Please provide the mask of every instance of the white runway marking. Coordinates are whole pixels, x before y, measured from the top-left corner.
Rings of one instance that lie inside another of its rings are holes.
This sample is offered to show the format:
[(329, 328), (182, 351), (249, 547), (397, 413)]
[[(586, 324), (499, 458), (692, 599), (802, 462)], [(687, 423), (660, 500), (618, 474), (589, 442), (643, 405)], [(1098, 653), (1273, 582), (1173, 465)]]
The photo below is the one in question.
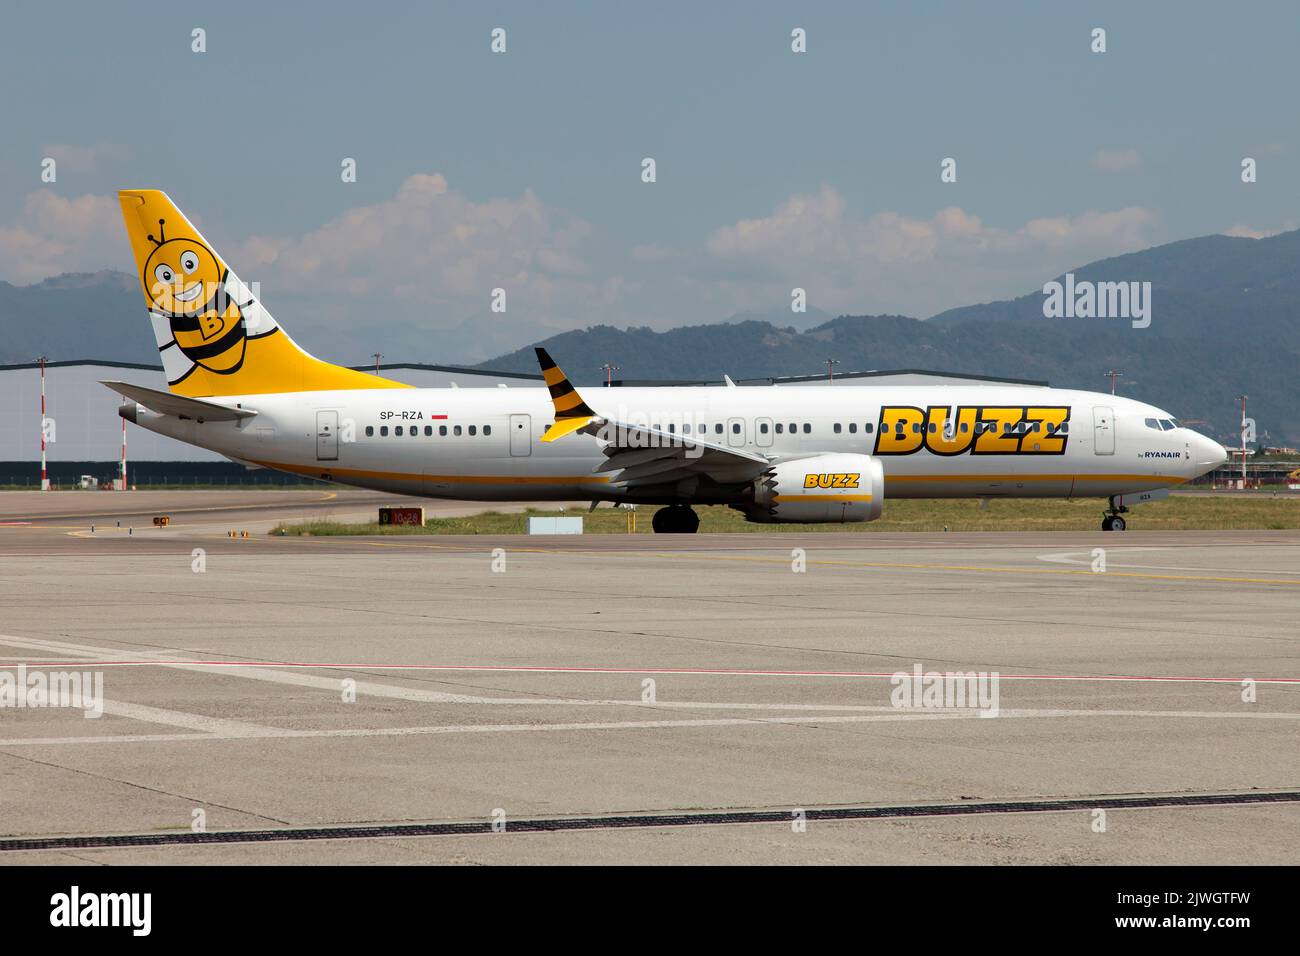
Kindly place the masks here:
[[(1261, 571), (1249, 569), (1196, 566), (1158, 566), (1122, 563), (1110, 560), (1110, 555), (1117, 554), (1123, 555), (1138, 552), (1166, 551), (1177, 550), (1173, 548), (1155, 547), (1109, 548), (1104, 549), (1107, 555), (1107, 567), (1146, 571), (1179, 571), (1212, 572), (1222, 574), (1243, 574), (1261, 573), (1291, 575), (1300, 575), (1300, 571), (1282, 570), (1272, 568)], [(1052, 563), (1089, 566), (1094, 559), (1091, 551), (1072, 551), (1038, 555), (1037, 560)]]
[[(368, 696), (404, 700), (418, 703), (517, 706), (634, 707), (661, 710), (679, 709), (768, 712), (770, 716), (624, 721), (446, 725), (377, 728), (305, 729), (281, 728), (114, 701), (105, 703), (106, 713), (141, 721), (180, 727), (194, 732), (183, 734), (133, 734), (0, 739), (0, 747), (12, 747), (265, 739), (379, 737), (479, 733), (567, 732), (653, 729), (838, 724), (979, 718), (985, 715), (976, 709), (906, 710), (882, 705), (679, 701), (663, 700), (581, 699), (557, 697), (488, 697), (432, 691), (359, 680), (356, 687), (359, 699)], [(1267, 712), (1024, 709), (1002, 708), (995, 718), (1155, 718), (1300, 720), (1300, 714)], [(237, 677), (340, 694), (341, 680), (254, 664), (236, 667), (220, 664), (172, 661), (161, 658), (137, 664)], [(71, 659), (46, 666), (95, 667), (84, 658), (99, 658), (114, 653), (110, 648), (68, 642), (0, 635), (0, 644), (69, 654)], [(818, 716), (786, 716), (778, 712), (818, 712)], [(535, 673), (541, 668), (518, 668)]]
[[(0, 643), (77, 655), (88, 659), (75, 662), (82, 667), (161, 667), (246, 677), (252, 679), (339, 691), (339, 678), (322, 677), (269, 668), (316, 669), (343, 671), (375, 670), (482, 673), (551, 673), (578, 674), (881, 679), (892, 679), (896, 672), (816, 671), (710, 668), (564, 666), (532, 665), (414, 664), (176, 660), (162, 656), (162, 652), (141, 652), (132, 660), (111, 659), (118, 649), (0, 635)], [(1243, 675), (1223, 676), (1085, 675), (1019, 674), (998, 672), (1001, 681), (1050, 681), (1094, 683), (1182, 683), (1241, 684), (1244, 679), (1267, 685), (1300, 685), (1300, 678)], [(371, 694), (425, 702), (476, 703), (511, 702), (515, 700), (417, 690), (398, 686), (358, 682), (358, 693), (364, 685)], [(62, 661), (28, 662), (28, 667), (61, 667)], [(968, 667), (951, 667), (944, 670), (985, 670), (972, 664)]]
[[(264, 728), (261, 732), (226, 734), (139, 734), (108, 736), (0, 739), (0, 747), (138, 743), (206, 742), (249, 738), (282, 739), (412, 736), (452, 734), (603, 731), (682, 728), (755, 727), (939, 720), (981, 719), (980, 711), (972, 710), (920, 711), (894, 710), (890, 713), (867, 715), (832, 715), (811, 717), (734, 718), (514, 724), (470, 724), (377, 728), (350, 728), (323, 730)], [(1041, 718), (1116, 717), (1275, 720), (1300, 720), (1300, 713), (1242, 713), (1220, 712), (1046, 710), (1004, 709), (988, 720)]]
[[(275, 728), (235, 720), (199, 715), (106, 699), (104, 703), (104, 713), (145, 722), (168, 725), (192, 730), (202, 735), (218, 735), (229, 738), (263, 736), (273, 732)], [(184, 737), (193, 735), (179, 735)]]

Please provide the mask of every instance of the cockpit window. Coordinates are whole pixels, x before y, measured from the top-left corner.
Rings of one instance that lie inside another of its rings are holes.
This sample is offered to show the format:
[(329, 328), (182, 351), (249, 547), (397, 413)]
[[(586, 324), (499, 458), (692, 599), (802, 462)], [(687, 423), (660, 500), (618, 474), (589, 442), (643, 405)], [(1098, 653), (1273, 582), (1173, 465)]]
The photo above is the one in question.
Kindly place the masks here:
[(1148, 427), (1157, 430), (1161, 430), (1159, 425), (1157, 419), (1153, 418), (1146, 418), (1143, 423)]
[(1166, 430), (1172, 430), (1180, 426), (1176, 420), (1170, 419), (1162, 419), (1161, 421), (1162, 427)]

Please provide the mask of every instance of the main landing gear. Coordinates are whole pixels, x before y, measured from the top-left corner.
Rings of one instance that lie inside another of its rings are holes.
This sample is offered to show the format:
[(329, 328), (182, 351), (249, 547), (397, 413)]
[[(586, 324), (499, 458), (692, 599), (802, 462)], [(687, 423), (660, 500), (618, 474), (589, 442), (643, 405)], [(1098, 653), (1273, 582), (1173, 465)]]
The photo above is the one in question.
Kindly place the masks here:
[(675, 505), (662, 508), (655, 513), (652, 519), (652, 528), (655, 533), (676, 533), (689, 534), (697, 532), (699, 524), (699, 517), (689, 506), (681, 505)]
[(1122, 506), (1116, 507), (1114, 498), (1113, 497), (1108, 501), (1109, 507), (1103, 518), (1102, 525), (1102, 531), (1116, 531), (1121, 532), (1126, 530), (1126, 522), (1121, 513), (1127, 512), (1129, 508)]

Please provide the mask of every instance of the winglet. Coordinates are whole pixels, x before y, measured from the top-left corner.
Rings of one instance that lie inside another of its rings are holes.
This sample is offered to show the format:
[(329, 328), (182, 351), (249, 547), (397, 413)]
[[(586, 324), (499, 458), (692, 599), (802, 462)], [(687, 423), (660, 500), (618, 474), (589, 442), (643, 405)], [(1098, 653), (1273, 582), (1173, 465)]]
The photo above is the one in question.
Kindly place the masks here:
[(546, 431), (540, 440), (550, 442), (582, 428), (595, 418), (596, 414), (584, 401), (562, 371), (555, 363), (544, 348), (536, 347), (535, 351), (555, 409), (556, 421)]

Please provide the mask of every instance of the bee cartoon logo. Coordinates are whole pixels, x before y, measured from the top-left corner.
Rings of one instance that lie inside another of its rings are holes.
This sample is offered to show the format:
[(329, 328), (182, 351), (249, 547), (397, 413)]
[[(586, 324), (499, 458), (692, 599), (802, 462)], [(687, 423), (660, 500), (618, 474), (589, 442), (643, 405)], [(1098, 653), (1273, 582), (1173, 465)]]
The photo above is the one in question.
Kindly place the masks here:
[(324, 362), (303, 351), (281, 328), (260, 302), (255, 288), (243, 283), (218, 252), (162, 191), (153, 189), (120, 189), (119, 200), (169, 391), (188, 397), (205, 397), (342, 389), (409, 388), (405, 384)]
[(142, 279), (150, 301), (150, 311), (168, 320), (175, 346), (193, 364), (218, 374), (232, 374), (242, 367), (246, 349), (247, 333), (242, 310), (254, 304), (253, 298), (241, 304), (228, 293), (229, 272), (212, 251), (196, 239), (183, 237), (167, 239), (165, 233), (166, 219), (159, 218), (159, 235), (148, 234), (147, 238), (154, 246), (144, 266)]

